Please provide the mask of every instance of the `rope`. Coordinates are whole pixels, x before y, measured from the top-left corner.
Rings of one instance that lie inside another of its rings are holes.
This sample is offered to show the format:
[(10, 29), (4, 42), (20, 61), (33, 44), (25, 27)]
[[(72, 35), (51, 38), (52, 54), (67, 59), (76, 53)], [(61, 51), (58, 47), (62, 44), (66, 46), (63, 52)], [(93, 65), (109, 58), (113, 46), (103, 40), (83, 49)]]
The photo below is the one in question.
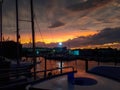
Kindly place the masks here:
[[(43, 38), (41, 31), (41, 30), (37, 21), (36, 17), (34, 17), (36, 25), (37, 25), (39, 31), (42, 41), (45, 42)], [(44, 45), (45, 47), (46, 45), (47, 44), (43, 43)]]

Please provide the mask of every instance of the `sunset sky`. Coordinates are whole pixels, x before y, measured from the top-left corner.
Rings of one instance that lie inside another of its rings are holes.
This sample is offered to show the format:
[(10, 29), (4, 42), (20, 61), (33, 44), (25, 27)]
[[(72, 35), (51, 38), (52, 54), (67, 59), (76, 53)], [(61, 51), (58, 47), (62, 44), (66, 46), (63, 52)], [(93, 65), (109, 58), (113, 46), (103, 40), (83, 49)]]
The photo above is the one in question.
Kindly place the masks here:
[[(52, 47), (56, 46), (58, 42), (63, 42), (63, 45), (68, 47), (71, 48), (86, 48), (107, 47), (111, 47), (120, 48), (120, 0), (33, 0), (34, 2), (34, 14), (35, 28), (35, 32), (36, 46), (52, 46)], [(15, 0), (4, 0), (3, 3), (3, 32), (4, 40), (16, 40), (16, 23), (15, 14), (16, 16), (15, 9)], [(20, 39), (21, 43), (25, 46), (30, 46), (32, 38), (31, 35), (31, 23), (29, 22), (21, 21), (24, 20), (29, 20), (30, 22), (30, 5), (29, 0), (18, 0), (19, 4), (19, 21)]]

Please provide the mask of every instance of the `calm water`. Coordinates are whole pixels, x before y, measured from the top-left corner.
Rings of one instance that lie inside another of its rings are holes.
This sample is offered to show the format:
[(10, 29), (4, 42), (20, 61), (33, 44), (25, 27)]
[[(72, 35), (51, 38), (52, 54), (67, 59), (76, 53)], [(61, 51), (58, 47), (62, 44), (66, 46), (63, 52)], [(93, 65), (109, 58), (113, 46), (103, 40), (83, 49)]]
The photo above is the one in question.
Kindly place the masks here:
[[(75, 69), (76, 70), (79, 72), (85, 72), (85, 61), (83, 60), (75, 60), (73, 61), (63, 61), (62, 63), (62, 67), (73, 66)], [(56, 60), (47, 60), (46, 64), (47, 62), (47, 70), (50, 69), (52, 69), (58, 67), (60, 68), (61, 66), (61, 65), (60, 61)], [(37, 62), (42, 62), (39, 64), (37, 64), (37, 71), (40, 71), (45, 70), (45, 62), (44, 58), (40, 57), (38, 59), (37, 57)], [(98, 62), (94, 61), (89, 61), (88, 64), (88, 68), (90, 69), (94, 67), (98, 66)], [(53, 75), (58, 74), (60, 73), (60, 69), (58, 69), (53, 71), (52, 72)], [(109, 65), (114, 66), (114, 63), (110, 62), (111, 63), (100, 63), (100, 65)], [(38, 73), (37, 76), (44, 77), (44, 72), (40, 72), (42, 73)], [(67, 72), (73, 70), (69, 68), (70, 69), (63, 69), (63, 72)], [(119, 64), (116, 65), (119, 66), (120, 66), (120, 62)], [(28, 59), (31, 60), (31, 58)], [(49, 73), (48, 71), (47, 74)]]

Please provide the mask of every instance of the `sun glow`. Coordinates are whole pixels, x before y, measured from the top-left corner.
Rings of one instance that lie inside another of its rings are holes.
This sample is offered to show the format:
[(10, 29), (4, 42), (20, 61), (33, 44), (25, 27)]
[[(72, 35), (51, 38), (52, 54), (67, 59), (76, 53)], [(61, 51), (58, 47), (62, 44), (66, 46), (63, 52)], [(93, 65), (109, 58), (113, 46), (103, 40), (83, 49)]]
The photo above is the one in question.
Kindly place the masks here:
[[(45, 44), (54, 43), (64, 42), (68, 40), (71, 40), (77, 37), (83, 36), (87, 36), (96, 34), (98, 32), (94, 31), (88, 31), (90, 30), (86, 31), (87, 30), (83, 31), (78, 31), (80, 32), (76, 31), (77, 32), (73, 31), (75, 32), (61, 33), (56, 33), (58, 32), (54, 33), (52, 34), (54, 35), (47, 34), (43, 34), (42, 38), (38, 33), (35, 35), (35, 42), (44, 42)], [(24, 34), (20, 35), (20, 43), (24, 44), (27, 43), (32, 43), (32, 38), (30, 34)], [(16, 35), (9, 35), (9, 40), (13, 40), (16, 41)], [(4, 39), (7, 40), (8, 35), (5, 35), (6, 38)]]

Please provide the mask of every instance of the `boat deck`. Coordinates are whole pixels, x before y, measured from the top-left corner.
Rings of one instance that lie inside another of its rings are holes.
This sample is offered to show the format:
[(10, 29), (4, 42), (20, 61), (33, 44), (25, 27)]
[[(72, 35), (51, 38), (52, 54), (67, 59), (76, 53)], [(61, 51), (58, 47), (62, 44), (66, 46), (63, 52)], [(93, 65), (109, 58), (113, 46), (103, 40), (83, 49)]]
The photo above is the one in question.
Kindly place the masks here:
[(117, 81), (120, 82), (120, 67), (118, 66), (114, 67), (116, 66), (98, 66), (94, 68), (93, 68), (90, 70), (88, 71), (91, 73), (103, 76)]
[[(89, 73), (85, 73), (84, 71), (82, 72), (78, 72), (75, 74), (75, 78), (80, 80), (77, 81), (79, 82), (78, 84), (76, 80), (76, 84), (75, 82), (70, 83), (68, 80), (68, 76), (67, 75), (61, 76), (51, 79), (44, 81), (40, 83), (33, 84), (29, 90), (120, 90), (120, 83), (111, 79), (106, 78), (101, 76), (94, 75)], [(90, 81), (93, 80), (93, 82)]]

